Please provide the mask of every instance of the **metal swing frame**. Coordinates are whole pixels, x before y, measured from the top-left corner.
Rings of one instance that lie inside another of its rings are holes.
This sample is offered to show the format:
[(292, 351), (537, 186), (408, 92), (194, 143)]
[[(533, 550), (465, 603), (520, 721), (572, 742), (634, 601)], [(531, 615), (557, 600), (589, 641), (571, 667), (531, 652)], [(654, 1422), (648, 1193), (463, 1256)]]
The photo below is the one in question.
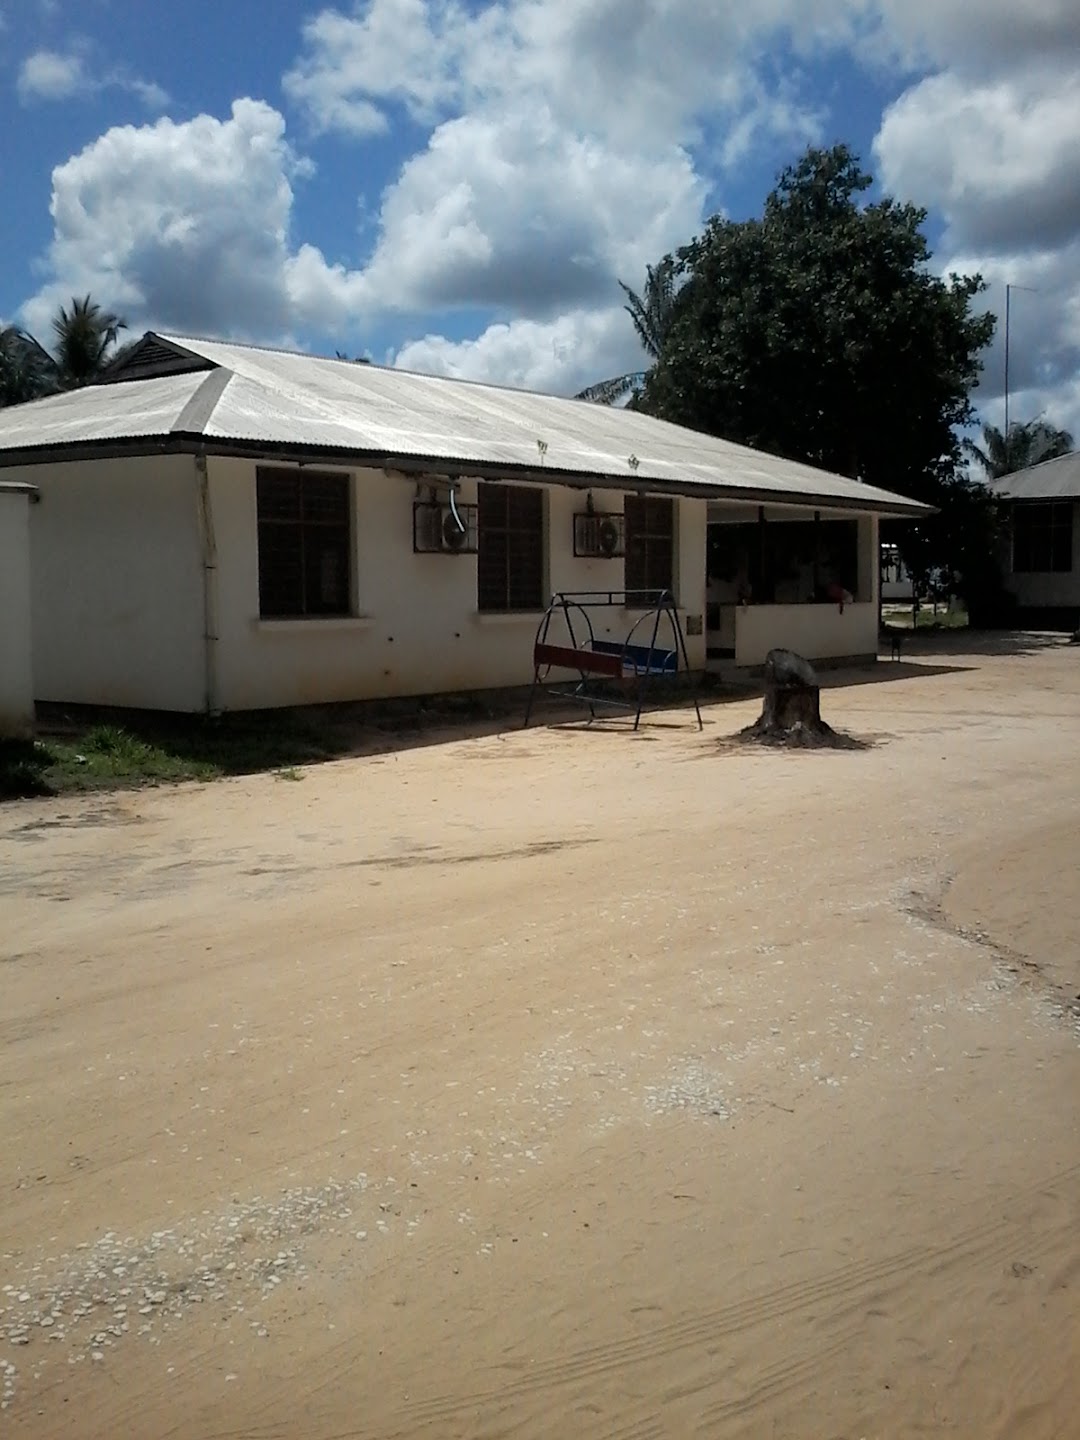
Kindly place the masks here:
[[(674, 595), (670, 589), (625, 590), (554, 592), (537, 630), (533, 650), (534, 674), (523, 725), (528, 726), (538, 691), (587, 706), (591, 720), (597, 719), (597, 707), (634, 711), (633, 729), (637, 731), (652, 680), (685, 673), (690, 681), (690, 694), (700, 731), (703, 727), (697, 690)], [(600, 608), (642, 609), (623, 642), (596, 639), (590, 612)], [(545, 683), (553, 668), (578, 672), (578, 682), (570, 688), (548, 687)], [(570, 644), (551, 644), (547, 638), (553, 621), (560, 620)], [(630, 693), (616, 694), (611, 688), (601, 689), (597, 681), (627, 685)], [(671, 635), (671, 644), (660, 644), (662, 622), (666, 619)]]

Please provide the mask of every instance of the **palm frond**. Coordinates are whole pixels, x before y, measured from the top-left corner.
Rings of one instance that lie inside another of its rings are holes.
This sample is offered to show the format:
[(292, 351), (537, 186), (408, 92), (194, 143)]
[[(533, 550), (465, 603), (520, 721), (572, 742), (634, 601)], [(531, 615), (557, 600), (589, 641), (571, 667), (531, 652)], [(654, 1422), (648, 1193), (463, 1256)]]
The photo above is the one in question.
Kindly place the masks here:
[(638, 371), (607, 379), (589, 386), (576, 394), (574, 398), (602, 405), (612, 406), (636, 390), (644, 383), (646, 372)]

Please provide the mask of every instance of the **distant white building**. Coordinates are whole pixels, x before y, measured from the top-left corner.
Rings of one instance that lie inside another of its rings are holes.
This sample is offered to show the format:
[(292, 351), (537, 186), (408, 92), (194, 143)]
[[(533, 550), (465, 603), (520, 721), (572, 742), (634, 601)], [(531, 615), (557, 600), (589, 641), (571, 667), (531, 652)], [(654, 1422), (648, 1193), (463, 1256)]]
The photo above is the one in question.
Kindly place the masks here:
[(1042, 463), (992, 482), (992, 489), (1006, 503), (1008, 514), (1007, 532), (1001, 556), (1006, 588), (1016, 597), (1016, 622), (1033, 627), (1074, 630), (1080, 627), (1080, 450)]
[[(32, 650), (37, 699), (190, 711), (234, 710), (499, 687), (530, 681), (535, 627), (551, 591), (673, 589), (693, 664), (761, 665), (771, 646), (787, 645), (812, 659), (874, 659), (877, 651), (878, 516), (918, 516), (925, 507), (896, 495), (621, 409), (299, 354), (150, 333), (103, 384), (0, 412), (0, 479), (35, 485), (41, 494), (30, 523)], [(636, 618), (634, 607), (604, 612), (604, 639), (619, 639)]]
[(881, 597), (883, 601), (892, 602), (911, 601), (914, 597), (914, 588), (912, 578), (903, 562), (898, 545), (890, 543), (883, 543), (880, 548), (881, 562)]

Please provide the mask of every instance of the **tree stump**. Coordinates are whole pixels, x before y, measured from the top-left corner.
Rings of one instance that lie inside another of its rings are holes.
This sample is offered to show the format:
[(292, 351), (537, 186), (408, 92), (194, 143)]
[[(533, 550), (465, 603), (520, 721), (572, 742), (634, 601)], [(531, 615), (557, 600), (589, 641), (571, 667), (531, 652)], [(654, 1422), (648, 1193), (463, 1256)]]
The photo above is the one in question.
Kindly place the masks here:
[(742, 732), (744, 737), (774, 744), (811, 745), (832, 740), (836, 734), (820, 715), (820, 688), (814, 668), (802, 657), (786, 649), (773, 649), (767, 654), (765, 668), (765, 692), (762, 713), (758, 720)]

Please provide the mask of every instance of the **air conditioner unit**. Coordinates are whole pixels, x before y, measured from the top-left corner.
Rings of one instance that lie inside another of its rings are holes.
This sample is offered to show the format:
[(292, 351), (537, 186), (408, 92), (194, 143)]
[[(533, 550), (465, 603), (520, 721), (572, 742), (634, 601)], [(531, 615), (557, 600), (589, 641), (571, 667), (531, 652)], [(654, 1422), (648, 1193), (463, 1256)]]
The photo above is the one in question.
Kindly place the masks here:
[(476, 554), (477, 549), (477, 507), (473, 505), (438, 501), (415, 501), (413, 509), (413, 526), (414, 552), (422, 553)]
[(583, 512), (574, 515), (574, 555), (580, 557), (603, 558), (617, 558), (625, 555), (624, 529), (624, 515), (618, 512)]

